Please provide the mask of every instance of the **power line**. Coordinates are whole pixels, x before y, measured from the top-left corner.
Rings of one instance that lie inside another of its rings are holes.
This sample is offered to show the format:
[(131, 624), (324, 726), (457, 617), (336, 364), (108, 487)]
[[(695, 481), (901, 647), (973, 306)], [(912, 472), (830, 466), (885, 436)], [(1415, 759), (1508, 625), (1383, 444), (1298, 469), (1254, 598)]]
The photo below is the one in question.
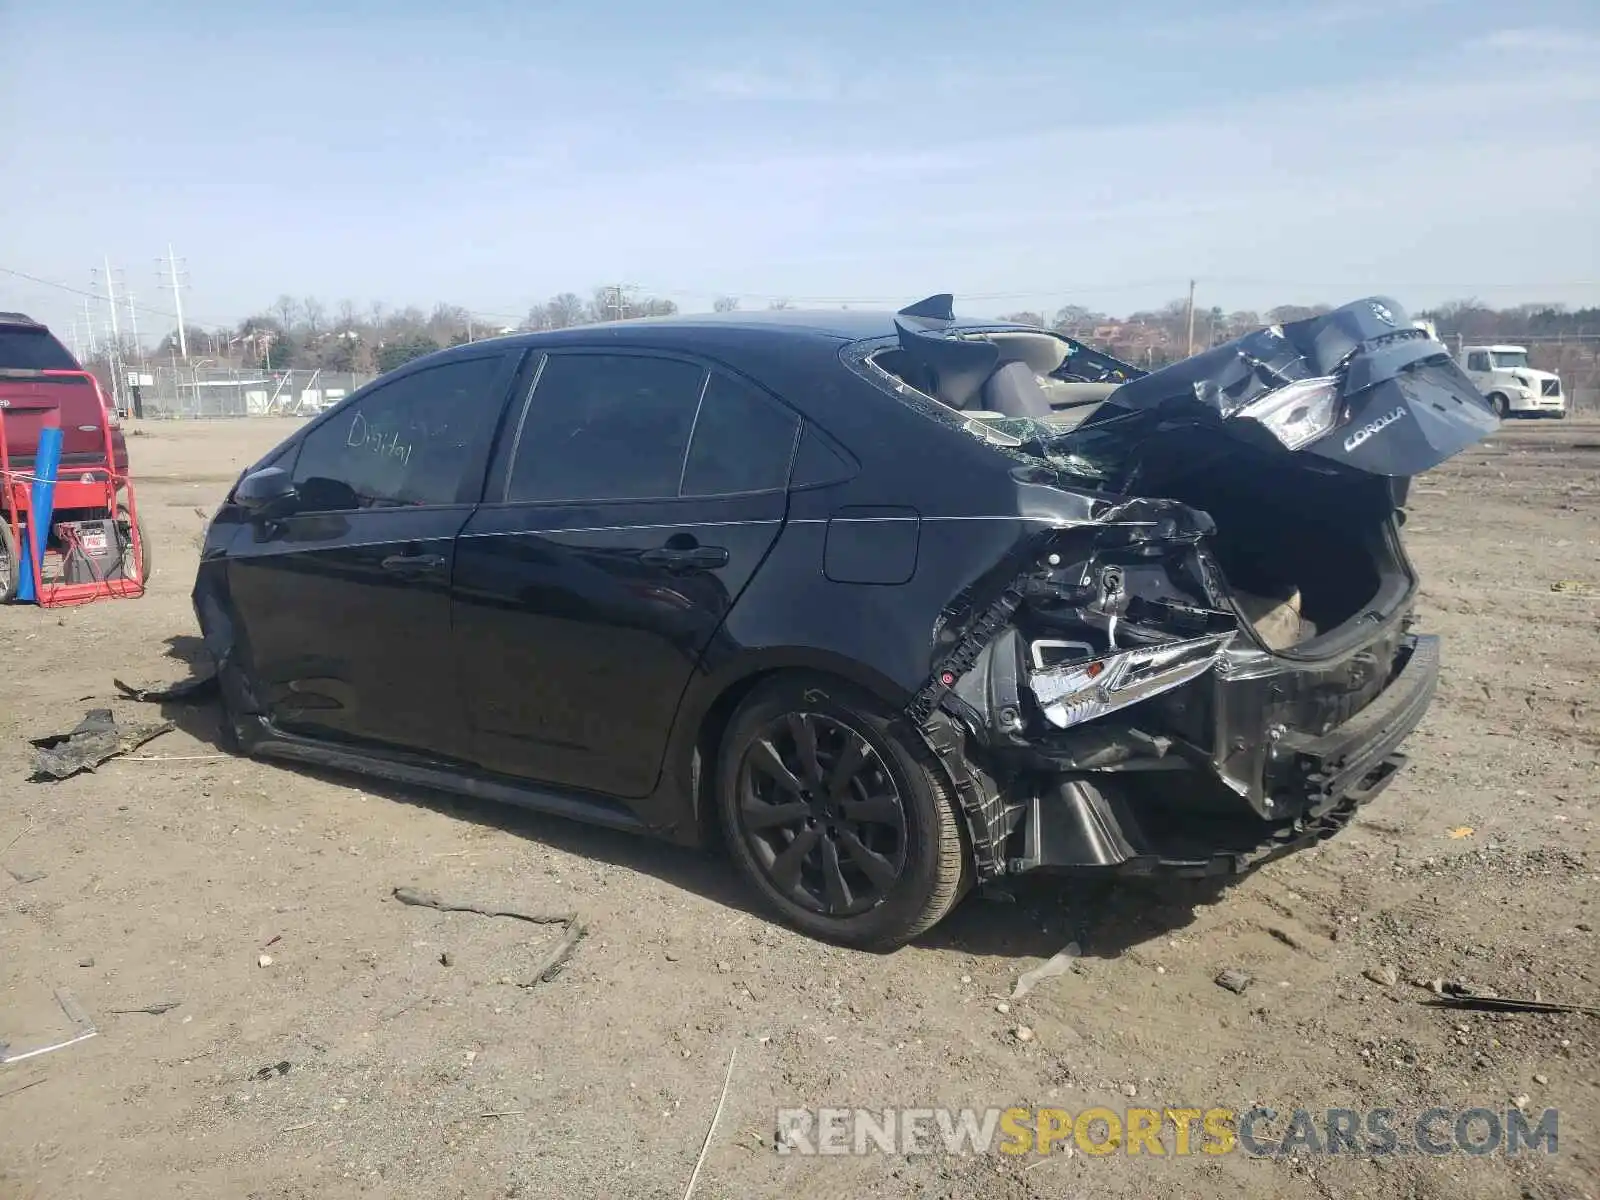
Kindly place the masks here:
[[(44, 278), (19, 270), (0, 265), (0, 273), (89, 299), (104, 302), (106, 298), (103, 292), (80, 288), (53, 280)], [(137, 309), (147, 315), (161, 317), (176, 321), (179, 314), (141, 304)], [(188, 321), (221, 326), (233, 324), (231, 321), (218, 321), (205, 318), (197, 318), (191, 315)]]

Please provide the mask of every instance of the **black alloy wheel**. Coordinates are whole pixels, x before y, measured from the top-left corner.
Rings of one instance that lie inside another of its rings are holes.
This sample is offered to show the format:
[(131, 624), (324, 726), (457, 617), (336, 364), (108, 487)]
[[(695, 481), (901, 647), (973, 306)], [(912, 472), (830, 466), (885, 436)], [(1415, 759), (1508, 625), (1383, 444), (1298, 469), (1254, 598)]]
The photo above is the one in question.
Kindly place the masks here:
[(748, 849), (777, 891), (810, 910), (836, 917), (856, 915), (884, 901), (903, 873), (906, 860), (906, 816), (899, 790), (881, 757), (861, 735), (834, 718), (816, 712), (791, 712), (768, 723), (746, 750), (739, 776), (738, 824)]
[(920, 732), (890, 705), (858, 687), (831, 676), (795, 671), (773, 675), (751, 691), (720, 735), (715, 796), (729, 852), (753, 888), (782, 919), (808, 935), (864, 949), (889, 950), (904, 944), (942, 919), (972, 884), (972, 861), (952, 784)]

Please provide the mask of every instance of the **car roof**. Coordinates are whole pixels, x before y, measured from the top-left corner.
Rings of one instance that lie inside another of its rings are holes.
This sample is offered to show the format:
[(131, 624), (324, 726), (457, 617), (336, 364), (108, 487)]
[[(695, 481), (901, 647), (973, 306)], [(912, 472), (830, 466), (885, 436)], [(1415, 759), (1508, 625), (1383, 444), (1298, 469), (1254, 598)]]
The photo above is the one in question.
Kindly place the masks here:
[[(500, 344), (541, 345), (594, 340), (691, 348), (704, 339), (723, 343), (731, 332), (745, 331), (763, 338), (823, 339), (838, 343), (896, 337), (895, 312), (859, 310), (794, 310), (786, 309), (651, 317), (573, 326), (561, 329), (515, 333), (491, 340)], [(1027, 328), (1007, 321), (959, 318), (940, 326), (945, 330)]]
[(22, 327), (41, 330), (46, 329), (46, 326), (26, 314), (18, 312), (0, 312), (0, 325)]

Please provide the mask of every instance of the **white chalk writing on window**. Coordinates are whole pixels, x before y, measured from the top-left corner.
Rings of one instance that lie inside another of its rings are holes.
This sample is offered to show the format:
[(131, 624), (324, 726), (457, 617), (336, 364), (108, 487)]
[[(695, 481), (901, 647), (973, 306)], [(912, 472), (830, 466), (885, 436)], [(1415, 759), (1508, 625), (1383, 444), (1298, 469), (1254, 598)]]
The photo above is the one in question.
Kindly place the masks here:
[(347, 448), (363, 448), (377, 455), (396, 459), (408, 466), (412, 448), (410, 444), (401, 444), (398, 440), (398, 431), (387, 433), (380, 429), (370, 426), (365, 417), (359, 411), (352, 419), (346, 442)]

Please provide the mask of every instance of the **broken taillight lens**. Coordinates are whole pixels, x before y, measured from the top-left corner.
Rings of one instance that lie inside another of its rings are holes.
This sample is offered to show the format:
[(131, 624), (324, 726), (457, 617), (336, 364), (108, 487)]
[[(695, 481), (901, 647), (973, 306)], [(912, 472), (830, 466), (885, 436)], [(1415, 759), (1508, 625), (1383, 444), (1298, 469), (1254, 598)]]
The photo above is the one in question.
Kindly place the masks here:
[(1232, 632), (1117, 652), (1091, 660), (1032, 672), (1029, 685), (1047, 720), (1061, 729), (1080, 724), (1142, 701), (1193, 680), (1210, 669), (1234, 636)]
[(1318, 377), (1293, 382), (1251, 402), (1232, 415), (1236, 418), (1248, 418), (1262, 425), (1288, 449), (1297, 450), (1329, 432), (1336, 425), (1339, 415), (1339, 395), (1337, 381), (1329, 377)]

